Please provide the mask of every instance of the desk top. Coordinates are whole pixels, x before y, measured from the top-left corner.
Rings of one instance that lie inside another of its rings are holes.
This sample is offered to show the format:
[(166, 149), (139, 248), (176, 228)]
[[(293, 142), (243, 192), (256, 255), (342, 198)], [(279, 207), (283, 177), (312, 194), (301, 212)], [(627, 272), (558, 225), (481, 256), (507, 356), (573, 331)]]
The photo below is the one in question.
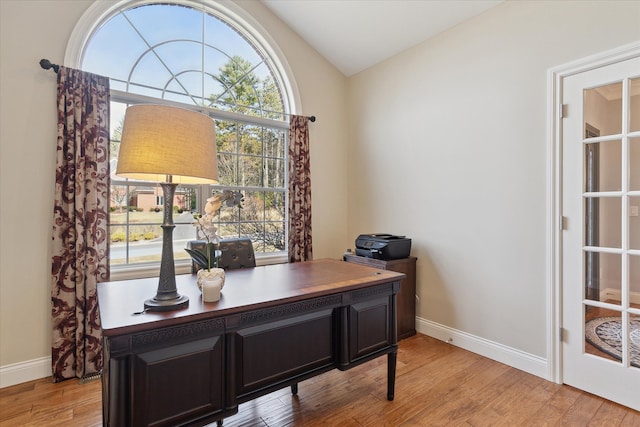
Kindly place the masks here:
[(201, 294), (197, 287), (195, 274), (177, 275), (176, 280), (178, 292), (189, 297), (189, 304), (187, 308), (163, 312), (147, 312), (138, 316), (131, 313), (142, 311), (145, 300), (156, 295), (158, 278), (151, 278), (98, 283), (98, 296), (103, 334), (107, 336), (136, 332), (162, 326), (170, 326), (207, 318), (230, 315), (251, 310), (354, 290), (374, 285), (398, 281), (405, 277), (404, 274), (331, 259), (324, 259), (315, 261), (287, 264), (281, 264), (227, 271), (221, 298), (218, 302), (209, 303), (203, 302)]

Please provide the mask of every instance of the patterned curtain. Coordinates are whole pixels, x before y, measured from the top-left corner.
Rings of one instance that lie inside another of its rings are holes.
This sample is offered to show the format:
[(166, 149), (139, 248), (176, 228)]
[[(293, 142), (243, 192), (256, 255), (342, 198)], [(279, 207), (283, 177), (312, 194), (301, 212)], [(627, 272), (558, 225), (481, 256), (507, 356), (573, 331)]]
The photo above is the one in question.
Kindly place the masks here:
[(52, 244), (52, 369), (54, 382), (74, 377), (81, 378), (100, 372), (102, 365), (101, 327), (96, 292), (97, 282), (109, 280), (108, 248), (109, 172), (109, 129), (110, 95), (108, 78), (60, 66), (58, 74), (58, 126)]
[(288, 170), (289, 174), (289, 221), (288, 240), (289, 262), (295, 262), (312, 260), (311, 211), (311, 190), (309, 144), (308, 117), (292, 115), (290, 119), (289, 158)]

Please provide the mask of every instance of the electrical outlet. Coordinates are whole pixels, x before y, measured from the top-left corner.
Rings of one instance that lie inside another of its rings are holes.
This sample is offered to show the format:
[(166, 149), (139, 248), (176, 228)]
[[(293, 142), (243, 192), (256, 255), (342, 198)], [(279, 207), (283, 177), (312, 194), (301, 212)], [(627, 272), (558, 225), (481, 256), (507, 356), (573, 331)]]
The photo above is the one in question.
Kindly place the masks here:
[(637, 206), (630, 206), (630, 216), (637, 217), (639, 214), (639, 207)]

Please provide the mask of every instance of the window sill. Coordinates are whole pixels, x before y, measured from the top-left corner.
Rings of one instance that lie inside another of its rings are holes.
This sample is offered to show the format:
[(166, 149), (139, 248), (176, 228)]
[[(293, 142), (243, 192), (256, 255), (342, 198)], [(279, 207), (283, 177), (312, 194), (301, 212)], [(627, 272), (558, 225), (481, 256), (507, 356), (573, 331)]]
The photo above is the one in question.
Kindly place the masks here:
[[(158, 263), (152, 264), (140, 264), (133, 266), (115, 266), (111, 268), (110, 281), (115, 281), (136, 279), (152, 277), (158, 277), (160, 268)], [(256, 266), (262, 266), (266, 265), (288, 263), (288, 256), (286, 252), (279, 252), (277, 253), (256, 255)], [(180, 260), (175, 262), (175, 268), (176, 274), (187, 274), (191, 273), (191, 262), (188, 260)]]

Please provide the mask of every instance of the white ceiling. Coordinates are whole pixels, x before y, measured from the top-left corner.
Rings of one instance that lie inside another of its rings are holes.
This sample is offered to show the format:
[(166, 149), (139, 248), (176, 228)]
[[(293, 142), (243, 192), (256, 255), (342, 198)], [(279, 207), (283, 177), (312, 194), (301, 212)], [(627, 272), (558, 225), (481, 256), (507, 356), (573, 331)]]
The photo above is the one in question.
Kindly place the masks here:
[(350, 76), (397, 54), (503, 2), (505, 0), (261, 0), (266, 6), (344, 74)]

